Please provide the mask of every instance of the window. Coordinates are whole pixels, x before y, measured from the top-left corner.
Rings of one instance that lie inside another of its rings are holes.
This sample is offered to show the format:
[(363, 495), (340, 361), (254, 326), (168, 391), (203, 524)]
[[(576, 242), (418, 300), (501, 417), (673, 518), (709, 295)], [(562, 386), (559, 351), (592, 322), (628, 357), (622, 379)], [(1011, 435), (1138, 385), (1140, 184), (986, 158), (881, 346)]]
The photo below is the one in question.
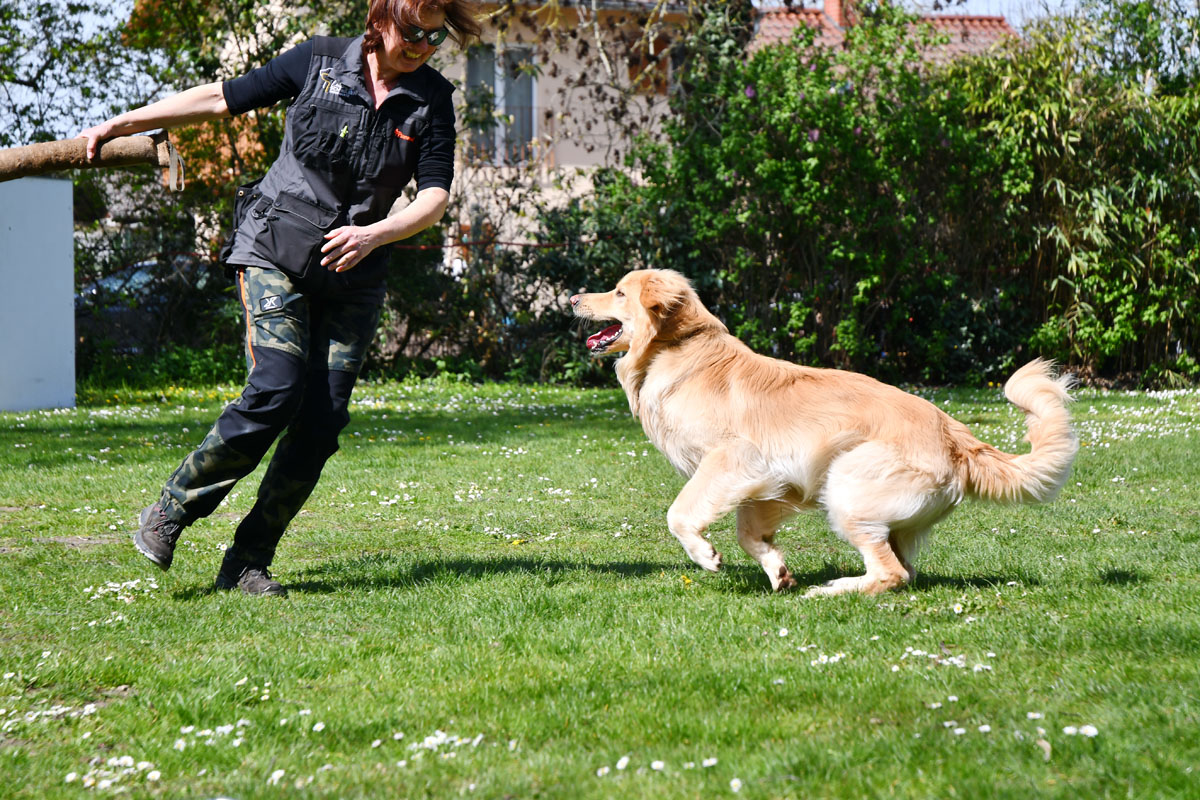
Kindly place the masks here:
[(507, 47), (498, 55), (493, 45), (477, 45), (468, 52), (467, 75), (467, 107), (466, 118), (472, 159), (500, 164), (517, 164), (529, 159), (531, 152), (531, 144), (536, 134), (534, 127), (534, 71), (532, 49), (527, 47)]

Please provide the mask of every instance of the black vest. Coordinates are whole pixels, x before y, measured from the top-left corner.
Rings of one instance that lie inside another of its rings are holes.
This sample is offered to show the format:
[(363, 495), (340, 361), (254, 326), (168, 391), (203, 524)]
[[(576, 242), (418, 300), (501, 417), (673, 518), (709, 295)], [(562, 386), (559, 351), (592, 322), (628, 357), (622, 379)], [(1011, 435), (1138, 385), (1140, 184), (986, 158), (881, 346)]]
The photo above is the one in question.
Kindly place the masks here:
[(333, 288), (382, 288), (387, 247), (379, 247), (348, 272), (330, 273), (319, 265), (324, 233), (346, 224), (367, 225), (383, 219), (415, 172), (421, 142), (429, 133), (431, 107), (454, 91), (454, 86), (428, 64), (403, 76), (377, 111), (366, 89), (361, 38), (316, 37), (307, 82), (287, 110), (284, 142), (279, 156), (262, 180), (239, 189), (234, 233), (221, 257), (229, 264), (281, 269), (295, 277), (307, 292)]

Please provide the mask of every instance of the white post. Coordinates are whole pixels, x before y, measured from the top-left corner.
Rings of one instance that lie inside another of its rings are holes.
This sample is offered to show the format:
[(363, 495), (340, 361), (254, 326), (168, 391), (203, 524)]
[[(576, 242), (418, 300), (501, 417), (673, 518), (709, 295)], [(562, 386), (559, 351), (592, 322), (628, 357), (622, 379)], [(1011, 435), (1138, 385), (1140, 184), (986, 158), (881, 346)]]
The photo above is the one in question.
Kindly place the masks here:
[(71, 407), (75, 404), (74, 250), (72, 183), (68, 180), (33, 177), (0, 183), (0, 411)]

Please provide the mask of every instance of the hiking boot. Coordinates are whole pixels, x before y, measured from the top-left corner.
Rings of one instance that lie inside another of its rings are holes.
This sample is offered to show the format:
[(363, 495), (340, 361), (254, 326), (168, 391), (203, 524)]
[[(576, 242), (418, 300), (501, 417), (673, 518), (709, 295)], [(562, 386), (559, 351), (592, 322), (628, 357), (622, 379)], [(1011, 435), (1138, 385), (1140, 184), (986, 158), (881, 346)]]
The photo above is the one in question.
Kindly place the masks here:
[(139, 519), (139, 529), (133, 537), (136, 548), (148, 559), (165, 571), (170, 568), (175, 547), (184, 526), (168, 518), (158, 502), (142, 510)]
[(223, 563), (214, 583), (214, 588), (220, 590), (231, 590), (237, 588), (247, 595), (286, 596), (287, 592), (283, 586), (272, 578), (267, 567), (232, 559), (227, 556)]

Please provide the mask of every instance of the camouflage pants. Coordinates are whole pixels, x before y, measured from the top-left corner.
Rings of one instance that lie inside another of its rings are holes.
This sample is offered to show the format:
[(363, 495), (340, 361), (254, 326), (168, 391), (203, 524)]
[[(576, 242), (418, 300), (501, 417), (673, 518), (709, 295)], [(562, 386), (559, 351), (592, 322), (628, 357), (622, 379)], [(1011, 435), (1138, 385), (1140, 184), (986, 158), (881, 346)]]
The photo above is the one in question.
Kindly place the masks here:
[(199, 447), (184, 460), (163, 489), (161, 501), (167, 517), (186, 525), (213, 512), (237, 481), (255, 469), (276, 439), (280, 439), (261, 482), (255, 504), (235, 533), (233, 557), (257, 564), (270, 565), (280, 538), (316, 485), (325, 462), (338, 448), (338, 435), (349, 421), (348, 400), (376, 329), (380, 305), (377, 291), (349, 291), (315, 295), (302, 294), (283, 272), (255, 267), (238, 267), (237, 283), (245, 324), (248, 382), (240, 397), (225, 408)]

